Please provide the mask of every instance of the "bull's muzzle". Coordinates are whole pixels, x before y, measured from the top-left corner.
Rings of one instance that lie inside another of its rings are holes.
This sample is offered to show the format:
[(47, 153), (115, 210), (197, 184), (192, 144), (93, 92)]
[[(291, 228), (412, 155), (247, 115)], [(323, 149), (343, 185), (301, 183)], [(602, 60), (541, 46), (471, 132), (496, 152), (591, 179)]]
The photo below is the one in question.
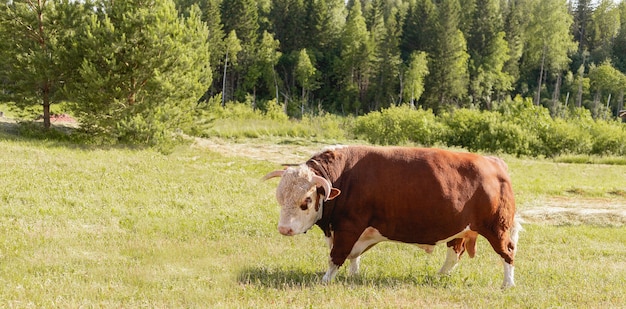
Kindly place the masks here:
[(278, 228), (279, 233), (286, 236), (293, 236), (294, 234), (294, 232), (292, 228), (287, 226), (283, 226), (279, 225)]

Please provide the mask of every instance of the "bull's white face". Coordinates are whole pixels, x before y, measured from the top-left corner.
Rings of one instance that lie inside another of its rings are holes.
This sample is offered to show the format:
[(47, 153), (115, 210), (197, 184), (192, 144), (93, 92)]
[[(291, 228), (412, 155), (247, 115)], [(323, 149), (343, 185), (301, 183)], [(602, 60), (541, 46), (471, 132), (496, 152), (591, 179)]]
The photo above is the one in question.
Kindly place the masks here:
[(286, 169), (277, 187), (276, 196), (281, 207), (281, 211), (278, 225), (278, 229), (281, 234), (290, 236), (306, 232), (322, 217), (322, 209), (323, 197), (317, 193), (317, 187), (315, 183), (312, 179), (314, 174), (306, 165), (300, 165)]

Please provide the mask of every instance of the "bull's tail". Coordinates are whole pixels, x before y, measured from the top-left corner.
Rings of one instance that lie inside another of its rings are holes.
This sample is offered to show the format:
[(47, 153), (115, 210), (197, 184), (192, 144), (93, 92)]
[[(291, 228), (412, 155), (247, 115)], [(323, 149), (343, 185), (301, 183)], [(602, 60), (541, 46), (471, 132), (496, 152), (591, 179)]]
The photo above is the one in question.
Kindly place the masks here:
[(514, 217), (514, 221), (512, 226), (510, 230), (510, 238), (511, 242), (509, 246), (509, 249), (513, 251), (514, 255), (516, 253), (518, 246), (519, 237), (519, 233), (524, 230), (522, 226), (523, 220), (519, 217), (517, 215)]

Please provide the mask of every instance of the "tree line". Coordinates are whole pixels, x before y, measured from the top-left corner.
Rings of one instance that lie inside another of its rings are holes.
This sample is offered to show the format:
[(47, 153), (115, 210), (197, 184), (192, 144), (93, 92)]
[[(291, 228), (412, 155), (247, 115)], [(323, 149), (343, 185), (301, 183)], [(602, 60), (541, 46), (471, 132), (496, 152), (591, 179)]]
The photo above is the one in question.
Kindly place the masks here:
[(65, 101), (86, 130), (124, 140), (146, 139), (191, 125), (194, 111), (208, 101), (238, 101), (262, 109), (271, 101), (281, 104), (288, 115), (298, 117), (306, 113), (330, 112), (342, 115), (360, 115), (403, 104), (430, 109), (437, 113), (459, 107), (471, 107), (490, 110), (502, 102), (515, 97), (532, 98), (533, 104), (547, 107), (553, 116), (562, 115), (567, 107), (585, 107), (596, 117), (610, 117), (622, 110), (626, 80), (626, 3), (612, 1), (518, 0), (176, 0), (4, 0), (0, 10), (0, 96), (20, 107), (43, 106), (44, 125), (49, 126), (50, 105)]

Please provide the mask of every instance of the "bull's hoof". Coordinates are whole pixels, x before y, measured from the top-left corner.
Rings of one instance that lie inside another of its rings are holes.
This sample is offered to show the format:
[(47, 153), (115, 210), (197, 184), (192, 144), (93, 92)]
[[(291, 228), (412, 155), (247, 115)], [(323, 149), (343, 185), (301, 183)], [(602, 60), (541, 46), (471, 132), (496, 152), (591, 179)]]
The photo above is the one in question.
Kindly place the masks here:
[(513, 282), (504, 282), (501, 288), (504, 290), (515, 287), (515, 283)]

